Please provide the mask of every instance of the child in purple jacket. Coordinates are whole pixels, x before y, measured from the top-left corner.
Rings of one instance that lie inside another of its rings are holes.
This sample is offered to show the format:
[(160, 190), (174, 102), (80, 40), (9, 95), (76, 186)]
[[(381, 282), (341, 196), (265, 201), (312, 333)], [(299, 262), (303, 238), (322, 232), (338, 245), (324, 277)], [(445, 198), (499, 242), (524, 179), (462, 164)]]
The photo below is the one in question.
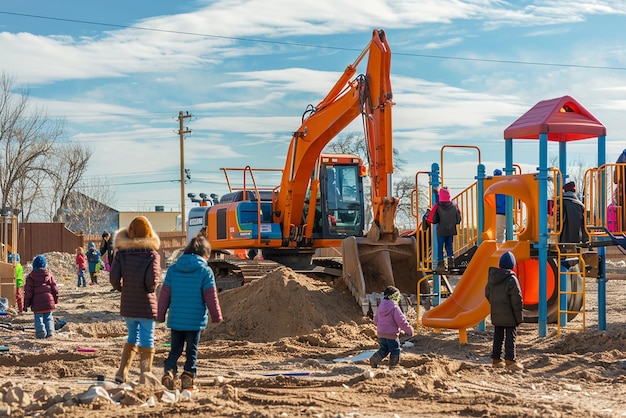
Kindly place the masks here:
[(384, 299), (380, 304), (374, 317), (373, 321), (377, 328), (377, 334), (380, 348), (370, 359), (370, 365), (375, 368), (390, 353), (389, 368), (394, 368), (399, 364), (401, 351), (399, 337), (401, 331), (408, 336), (412, 336), (414, 332), (398, 304), (401, 296), (399, 289), (393, 286), (388, 286), (383, 293)]
[(34, 314), (34, 322), (36, 338), (48, 338), (54, 336), (54, 321), (52, 313), (58, 300), (58, 289), (57, 284), (52, 274), (47, 268), (47, 259), (42, 255), (37, 255), (32, 262), (32, 272), (26, 277), (24, 289), (25, 294), (24, 299), (24, 306), (25, 310), (30, 307)]

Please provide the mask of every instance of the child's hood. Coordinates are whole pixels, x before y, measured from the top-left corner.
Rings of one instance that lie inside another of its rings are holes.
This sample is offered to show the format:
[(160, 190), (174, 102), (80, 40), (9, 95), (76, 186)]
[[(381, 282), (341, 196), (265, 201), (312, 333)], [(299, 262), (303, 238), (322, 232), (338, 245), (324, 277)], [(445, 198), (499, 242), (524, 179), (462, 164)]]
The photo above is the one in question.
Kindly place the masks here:
[(207, 264), (205, 260), (201, 257), (195, 254), (184, 254), (176, 261), (175, 265), (176, 270), (186, 273), (190, 273), (196, 271), (206, 268)]
[(492, 285), (496, 285), (508, 279), (513, 273), (511, 270), (503, 269), (496, 267), (489, 267), (488, 282)]
[(377, 311), (380, 316), (384, 316), (390, 314), (394, 311), (395, 311), (397, 306), (396, 302), (393, 301), (388, 299), (383, 299), (377, 309)]
[(50, 272), (48, 270), (42, 269), (36, 269), (31, 272), (30, 275), (35, 285), (41, 285), (47, 282), (49, 282), (52, 276)]

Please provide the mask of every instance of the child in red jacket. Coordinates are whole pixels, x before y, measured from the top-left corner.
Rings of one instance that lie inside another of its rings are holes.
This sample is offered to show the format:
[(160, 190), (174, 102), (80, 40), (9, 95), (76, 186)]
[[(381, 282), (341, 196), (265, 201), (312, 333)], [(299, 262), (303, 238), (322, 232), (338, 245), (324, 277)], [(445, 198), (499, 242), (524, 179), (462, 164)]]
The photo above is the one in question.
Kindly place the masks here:
[(76, 255), (75, 262), (77, 266), (78, 283), (78, 287), (86, 287), (86, 272), (88, 268), (88, 264), (86, 255), (85, 255), (83, 247), (78, 247), (76, 250)]

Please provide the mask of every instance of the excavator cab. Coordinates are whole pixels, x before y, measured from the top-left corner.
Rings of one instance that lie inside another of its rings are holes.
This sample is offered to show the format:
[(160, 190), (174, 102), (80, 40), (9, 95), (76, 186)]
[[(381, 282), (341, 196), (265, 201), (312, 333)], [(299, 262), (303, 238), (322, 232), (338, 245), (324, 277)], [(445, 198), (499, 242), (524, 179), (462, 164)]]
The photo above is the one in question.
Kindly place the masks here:
[(312, 238), (339, 239), (349, 236), (362, 236), (364, 229), (364, 210), (363, 184), (361, 174), (361, 165), (357, 159), (348, 159), (348, 161), (330, 163), (322, 163), (320, 171), (320, 195), (316, 205), (316, 214)]

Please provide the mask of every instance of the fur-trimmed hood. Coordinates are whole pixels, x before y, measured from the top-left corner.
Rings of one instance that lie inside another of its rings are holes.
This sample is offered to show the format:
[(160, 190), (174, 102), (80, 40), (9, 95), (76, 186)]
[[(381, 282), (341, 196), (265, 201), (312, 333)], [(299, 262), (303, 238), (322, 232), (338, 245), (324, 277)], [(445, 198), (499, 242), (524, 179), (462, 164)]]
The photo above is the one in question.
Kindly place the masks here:
[(114, 244), (115, 250), (144, 249), (158, 250), (160, 247), (160, 238), (156, 235), (148, 237), (134, 238), (130, 238), (128, 235), (128, 228), (122, 228), (115, 233)]

